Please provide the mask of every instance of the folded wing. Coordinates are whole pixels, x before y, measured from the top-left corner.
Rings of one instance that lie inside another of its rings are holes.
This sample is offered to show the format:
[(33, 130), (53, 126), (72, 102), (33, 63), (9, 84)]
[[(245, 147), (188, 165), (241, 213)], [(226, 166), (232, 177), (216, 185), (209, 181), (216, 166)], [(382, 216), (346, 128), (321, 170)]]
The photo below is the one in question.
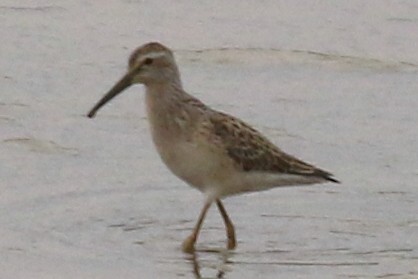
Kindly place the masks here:
[(223, 147), (229, 156), (244, 172), (253, 171), (259, 171), (277, 173), (293, 174), (304, 176), (313, 176), (322, 178), (329, 181), (339, 183), (330, 172), (325, 171), (285, 153), (276, 146), (260, 133), (244, 122), (227, 114), (216, 112), (210, 116), (209, 121), (214, 135), (218, 136), (218, 141)]

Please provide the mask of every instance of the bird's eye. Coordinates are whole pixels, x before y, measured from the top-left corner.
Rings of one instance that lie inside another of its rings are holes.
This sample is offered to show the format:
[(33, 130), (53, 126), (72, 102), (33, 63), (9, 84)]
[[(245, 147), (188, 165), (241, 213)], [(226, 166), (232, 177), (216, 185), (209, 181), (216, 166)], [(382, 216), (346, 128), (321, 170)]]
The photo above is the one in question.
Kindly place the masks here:
[(144, 64), (147, 65), (149, 65), (153, 63), (153, 59), (151, 58), (147, 58), (144, 60)]

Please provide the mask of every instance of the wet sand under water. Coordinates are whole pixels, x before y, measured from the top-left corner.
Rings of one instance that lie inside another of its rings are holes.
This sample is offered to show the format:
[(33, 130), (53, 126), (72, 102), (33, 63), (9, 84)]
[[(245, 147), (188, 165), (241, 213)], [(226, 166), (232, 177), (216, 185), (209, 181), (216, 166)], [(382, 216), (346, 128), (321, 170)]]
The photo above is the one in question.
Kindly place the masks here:
[[(0, 16), (4, 22), (0, 35), (8, 39), (0, 47), (2, 65), (0, 111), (0, 278), (350, 278), (418, 278), (418, 157), (416, 153), (418, 142), (418, 84), (417, 17), (418, 7), (412, 0), (397, 4), (354, 1), (335, 8), (320, 0), (317, 7), (301, 7), (296, 4), (276, 6), (275, 1), (265, 1), (265, 9), (256, 11), (257, 3), (238, 6), (219, 2), (200, 8), (185, 0), (176, 6), (164, 2), (109, 1), (108, 6), (85, 5), (83, 1), (69, 1), (62, 7), (47, 1), (19, 6), (11, 0), (0, 7)], [(125, 71), (127, 55), (139, 44), (157, 39), (174, 48), (186, 90), (217, 109), (236, 115), (255, 126), (286, 151), (333, 172), (343, 183), (279, 189), (225, 199), (225, 205), (236, 227), (238, 246), (235, 251), (226, 251), (223, 223), (215, 207), (209, 211), (194, 255), (182, 254), (180, 244), (193, 227), (203, 202), (202, 196), (169, 173), (160, 161), (151, 141), (145, 114), (141, 86), (134, 87), (102, 110), (93, 121), (84, 115)], [(248, 32), (235, 32), (239, 26), (248, 26)], [(156, 25), (156, 17), (163, 22)]]

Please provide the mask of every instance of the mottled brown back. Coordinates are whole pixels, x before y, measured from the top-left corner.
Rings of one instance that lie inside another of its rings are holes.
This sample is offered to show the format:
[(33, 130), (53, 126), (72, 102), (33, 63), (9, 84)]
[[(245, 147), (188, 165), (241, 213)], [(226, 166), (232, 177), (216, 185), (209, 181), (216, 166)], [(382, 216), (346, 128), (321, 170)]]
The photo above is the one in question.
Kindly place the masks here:
[(317, 176), (333, 182), (337, 182), (330, 173), (326, 172), (283, 152), (260, 133), (244, 122), (238, 119), (223, 113), (217, 113), (212, 116), (210, 120), (213, 126), (214, 132), (220, 139), (229, 156), (241, 167), (243, 171), (260, 171), (293, 174), (311, 176)]

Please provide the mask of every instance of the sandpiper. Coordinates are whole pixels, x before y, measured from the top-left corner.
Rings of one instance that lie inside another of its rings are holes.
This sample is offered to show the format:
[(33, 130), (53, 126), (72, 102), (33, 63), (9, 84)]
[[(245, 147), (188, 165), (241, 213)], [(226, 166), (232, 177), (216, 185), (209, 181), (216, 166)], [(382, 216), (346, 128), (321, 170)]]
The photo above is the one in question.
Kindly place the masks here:
[(146, 91), (146, 107), (153, 141), (163, 162), (175, 175), (205, 195), (205, 203), (192, 233), (182, 244), (183, 251), (190, 253), (194, 251), (197, 238), (207, 211), (212, 203), (216, 203), (224, 222), (228, 241), (227, 248), (232, 250), (237, 246), (234, 227), (220, 199), (237, 194), (265, 190), (276, 187), (332, 182), (339, 183), (332, 174), (300, 160), (284, 152), (259, 132), (241, 120), (225, 113), (214, 110), (184, 91), (175, 59), (171, 50), (160, 43), (152, 42), (139, 47), (130, 55), (128, 71), (90, 111), (87, 116), (92, 118), (101, 107), (128, 87), (137, 83), (144, 84)]

